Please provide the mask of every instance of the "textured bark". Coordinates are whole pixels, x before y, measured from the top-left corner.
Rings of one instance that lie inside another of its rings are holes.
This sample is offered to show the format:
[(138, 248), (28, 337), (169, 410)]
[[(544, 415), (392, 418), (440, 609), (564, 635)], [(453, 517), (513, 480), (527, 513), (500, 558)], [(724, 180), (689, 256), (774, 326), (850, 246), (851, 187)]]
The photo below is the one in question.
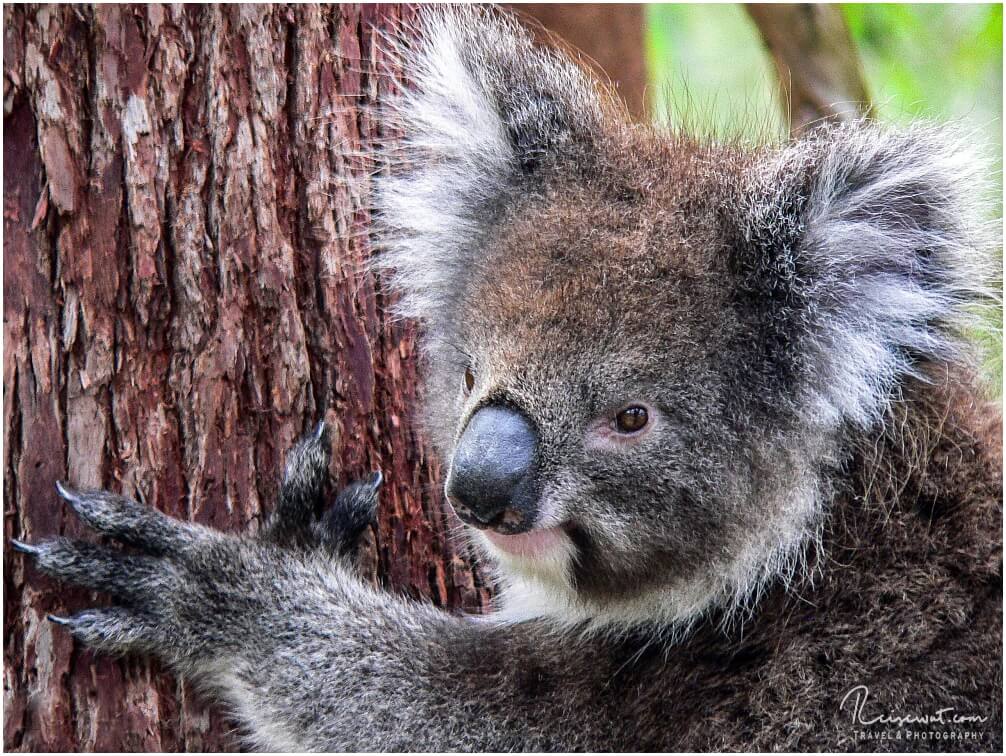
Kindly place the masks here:
[[(646, 87), (649, 79), (645, 57), (644, 10), (641, 4), (531, 3), (512, 6), (520, 13), (544, 27), (551, 34), (556, 35), (586, 57), (580, 59), (614, 84), (633, 116), (640, 121), (647, 116)], [(532, 22), (529, 26), (543, 37), (540, 27)]]
[[(450, 524), (439, 505), (439, 471), (414, 433), (415, 341), (413, 328), (384, 320), (385, 295), (362, 264), (369, 254), (364, 196), (369, 165), (361, 158), (378, 131), (364, 108), (394, 85), (374, 50), (371, 22), (386, 28), (408, 12), (397, 6), (338, 7), (172, 6), (6, 6), (4, 10), (4, 536), (30, 540), (50, 535), (91, 536), (59, 503), (52, 484), (58, 480), (143, 495), (147, 502), (175, 516), (233, 531), (256, 528), (275, 491), (281, 457), (296, 436), (324, 415), (335, 430), (333, 475), (340, 483), (379, 468), (386, 477), (370, 558), (376, 580), (447, 606), (479, 609), (489, 595), (459, 549), (444, 537)], [(211, 750), (236, 746), (224, 717), (195, 698), (189, 687), (144, 661), (94, 657), (43, 618), (104, 599), (54, 585), (27, 568), (4, 547), (4, 743), (7, 750)]]
[(747, 9), (775, 63), (793, 134), (799, 134), (814, 122), (823, 119), (846, 120), (868, 113), (870, 101), (860, 61), (848, 27), (838, 5), (794, 4), (748, 4)]

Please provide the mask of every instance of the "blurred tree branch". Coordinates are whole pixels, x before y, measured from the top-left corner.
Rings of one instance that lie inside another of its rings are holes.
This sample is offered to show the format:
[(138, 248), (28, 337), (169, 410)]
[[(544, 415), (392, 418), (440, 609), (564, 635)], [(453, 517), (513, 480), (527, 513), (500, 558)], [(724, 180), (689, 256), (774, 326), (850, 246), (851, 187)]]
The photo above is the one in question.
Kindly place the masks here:
[(745, 8), (757, 27), (777, 69), (785, 103), (789, 104), (790, 133), (799, 134), (811, 124), (822, 119), (848, 120), (869, 113), (870, 100), (857, 50), (838, 5), (786, 4), (748, 4)]
[[(521, 3), (510, 6), (521, 14), (538, 22), (549, 32), (557, 36), (588, 58), (584, 62), (609, 79), (615, 85), (633, 117), (641, 120), (647, 117), (646, 92), (648, 74), (645, 57), (644, 29), (645, 25), (644, 9), (641, 4), (551, 3)], [(533, 22), (529, 27), (542, 42), (547, 40)]]

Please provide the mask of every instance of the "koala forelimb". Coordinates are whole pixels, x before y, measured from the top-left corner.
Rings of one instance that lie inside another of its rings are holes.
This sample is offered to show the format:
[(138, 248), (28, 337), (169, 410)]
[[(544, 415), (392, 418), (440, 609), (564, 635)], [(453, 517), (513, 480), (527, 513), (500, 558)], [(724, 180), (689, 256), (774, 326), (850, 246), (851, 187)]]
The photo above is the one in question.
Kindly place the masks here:
[[(60, 484), (59, 493), (88, 526), (139, 552), (134, 554), (82, 541), (51, 539), (32, 545), (13, 540), (14, 548), (29, 555), (41, 571), (57, 579), (110, 595), (117, 605), (49, 619), (69, 630), (79, 641), (106, 653), (153, 655), (220, 696), (246, 728), (250, 742), (268, 750), (298, 750), (491, 748), (559, 744), (544, 738), (550, 707), (520, 705), (517, 687), (525, 677), (575, 675), (585, 648), (578, 642), (550, 661), (551, 670), (528, 668), (536, 641), (528, 630), (508, 631), (491, 623), (462, 618), (373, 591), (356, 578), (342, 556), (372, 512), (380, 475), (342, 490), (333, 508), (342, 512), (317, 516), (316, 506), (329, 460), (325, 433), (314, 432), (290, 451), (277, 509), (258, 536), (229, 535), (174, 519), (124, 497), (101, 491), (74, 491)], [(528, 741), (528, 732), (507, 727), (518, 715), (538, 719), (541, 732)], [(490, 690), (479, 690), (487, 678), (495, 681)], [(427, 684), (436, 678), (445, 683), (434, 690)]]

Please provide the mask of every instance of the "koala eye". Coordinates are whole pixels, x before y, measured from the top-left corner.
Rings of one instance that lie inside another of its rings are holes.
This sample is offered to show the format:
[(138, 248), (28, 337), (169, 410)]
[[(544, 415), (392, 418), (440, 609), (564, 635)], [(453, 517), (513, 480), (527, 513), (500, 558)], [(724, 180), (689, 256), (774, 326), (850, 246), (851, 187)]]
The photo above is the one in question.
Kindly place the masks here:
[(463, 377), (463, 391), (466, 397), (470, 394), (474, 387), (475, 383), (475, 377), (470, 366), (466, 366)]
[(615, 419), (616, 430), (620, 433), (626, 434), (630, 434), (638, 432), (644, 428), (648, 421), (648, 415), (647, 411), (644, 407), (637, 405), (633, 405), (619, 412)]

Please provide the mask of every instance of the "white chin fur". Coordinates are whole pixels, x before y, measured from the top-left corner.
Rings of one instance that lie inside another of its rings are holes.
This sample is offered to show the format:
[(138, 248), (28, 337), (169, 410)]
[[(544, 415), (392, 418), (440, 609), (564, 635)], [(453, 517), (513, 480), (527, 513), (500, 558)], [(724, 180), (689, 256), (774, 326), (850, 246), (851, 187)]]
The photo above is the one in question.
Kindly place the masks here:
[(564, 535), (558, 539), (556, 545), (537, 556), (526, 556), (510, 552), (498, 547), (481, 531), (475, 531), (477, 540), (482, 550), (497, 567), (505, 584), (516, 578), (527, 583), (532, 589), (572, 593), (570, 575), (575, 549), (570, 539)]
[(480, 531), (473, 531), (474, 539), (497, 572), (498, 588), (495, 611), (487, 620), (508, 624), (536, 619), (552, 622), (559, 628), (579, 627), (585, 632), (622, 632), (642, 625), (659, 628), (670, 641), (681, 638), (714, 609), (723, 609), (723, 625), (744, 621), (769, 585), (779, 580), (786, 586), (797, 576), (810, 574), (805, 555), (809, 546), (820, 541), (827, 492), (816, 475), (807, 474), (790, 479), (789, 484), (776, 490), (766, 505), (776, 511), (776, 525), (754, 532), (728, 565), (710, 565), (704, 575), (688, 582), (659, 586), (639, 594), (627, 585), (625, 597), (609, 597), (602, 601), (586, 600), (575, 591), (571, 578), (576, 553), (574, 544), (565, 534), (557, 546), (536, 557), (514, 555), (497, 547)]

